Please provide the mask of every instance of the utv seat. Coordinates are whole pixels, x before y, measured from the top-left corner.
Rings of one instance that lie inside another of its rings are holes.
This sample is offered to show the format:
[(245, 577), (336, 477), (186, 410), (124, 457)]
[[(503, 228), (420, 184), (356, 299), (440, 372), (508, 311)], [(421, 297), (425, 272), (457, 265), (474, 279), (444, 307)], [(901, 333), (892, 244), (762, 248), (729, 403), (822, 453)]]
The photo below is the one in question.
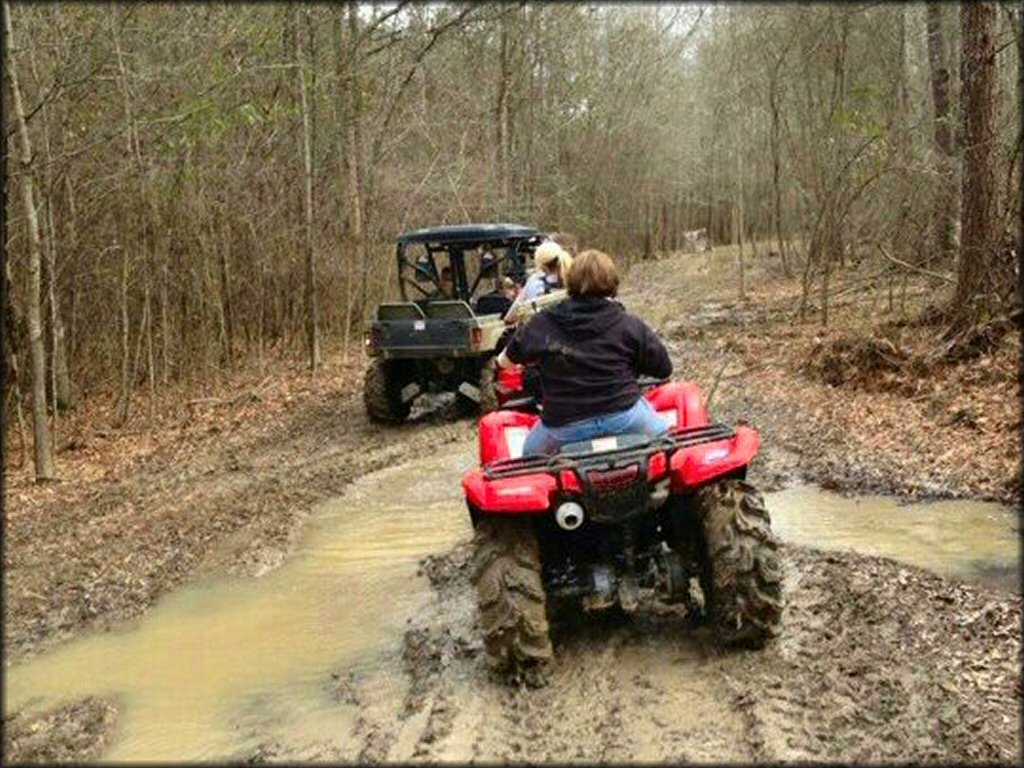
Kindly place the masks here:
[(489, 293), (479, 297), (476, 302), (476, 313), (479, 315), (486, 315), (497, 314), (503, 317), (512, 306), (512, 300), (499, 293)]

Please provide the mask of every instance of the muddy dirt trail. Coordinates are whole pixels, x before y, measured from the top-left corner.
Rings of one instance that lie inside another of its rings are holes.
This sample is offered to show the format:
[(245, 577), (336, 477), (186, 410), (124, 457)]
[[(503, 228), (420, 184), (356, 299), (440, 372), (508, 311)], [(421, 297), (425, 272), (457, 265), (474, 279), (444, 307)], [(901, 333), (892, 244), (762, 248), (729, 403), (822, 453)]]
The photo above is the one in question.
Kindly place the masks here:
[[(762, 429), (764, 450), (751, 471), (784, 535), (785, 605), (781, 638), (762, 652), (726, 652), (680, 616), (645, 606), (637, 615), (564, 616), (553, 630), (557, 662), (549, 685), (541, 689), (510, 687), (488, 676), (476, 624), (475, 598), (468, 581), (469, 529), (457, 479), (475, 460), (472, 422), (449, 423), (443, 408), (403, 428), (379, 431), (366, 424), (352, 395), (339, 408), (323, 405), (171, 470), (159, 463), (133, 483), (94, 491), (112, 509), (123, 494), (164, 518), (189, 512), (189, 500), (203, 502), (229, 535), (192, 521), (208, 543), (198, 551), (183, 544), (190, 530), (167, 525), (142, 537), (147, 546), (120, 544), (126, 573), (139, 560), (179, 548), (190, 558), (137, 602), (94, 579), (94, 592), (116, 606), (86, 621), (41, 608), (61, 601), (44, 590), (78, 577), (76, 561), (57, 576), (20, 572), (14, 584), (37, 584), (41, 603), (19, 600), (4, 629), (23, 651), (7, 670), (4, 750), (6, 759), (236, 759), (252, 761), (776, 761), (781, 760), (1011, 762), (1020, 758), (1020, 597), (1007, 575), (1018, 567), (1017, 532), (1013, 515), (998, 505), (888, 509), (889, 500), (863, 499), (862, 525), (842, 526), (854, 514), (839, 497), (799, 483), (821, 479), (818, 446), (783, 426), (794, 417), (788, 408), (775, 412), (737, 380), (723, 381), (712, 409), (725, 420), (745, 416)], [(671, 322), (709, 323), (708, 297), (728, 271), (710, 255), (644, 267), (625, 296), (656, 325), (669, 322), (669, 310), (649, 279), (655, 268), (674, 271), (681, 284)], [(699, 381), (719, 367), (723, 352), (712, 335), (672, 346), (677, 370), (693, 370)], [(886, 477), (863, 456), (848, 491), (864, 478)], [(94, 536), (93, 508), (82, 501), (80, 530)], [(17, 563), (43, 571), (43, 557), (24, 551)], [(829, 513), (829, 526), (813, 526), (818, 507)], [(79, 636), (52, 648), (59, 634)]]
[[(315, 509), (296, 554), (261, 579), (220, 578), (197, 583), (164, 598), (135, 626), (82, 638), (7, 671), (7, 706), (23, 713), (9, 721), (19, 756), (45, 755), (47, 747), (103, 735), (105, 760), (165, 759), (325, 760), (728, 761), (807, 759), (870, 760), (1005, 760), (1016, 754), (1019, 605), (1013, 594), (962, 584), (884, 559), (786, 546), (786, 605), (782, 638), (763, 652), (722, 652), (703, 630), (692, 630), (682, 616), (646, 608), (637, 615), (565, 616), (555, 629), (557, 664), (550, 684), (542, 689), (514, 688), (491, 678), (484, 663), (468, 569), (468, 524), (457, 485), (448, 481), (473, 463), (473, 446), (457, 442), (434, 446), (428, 455), (362, 476), (344, 495)], [(31, 714), (63, 698), (86, 702), (49, 721)], [(768, 494), (769, 510), (785, 494)]]

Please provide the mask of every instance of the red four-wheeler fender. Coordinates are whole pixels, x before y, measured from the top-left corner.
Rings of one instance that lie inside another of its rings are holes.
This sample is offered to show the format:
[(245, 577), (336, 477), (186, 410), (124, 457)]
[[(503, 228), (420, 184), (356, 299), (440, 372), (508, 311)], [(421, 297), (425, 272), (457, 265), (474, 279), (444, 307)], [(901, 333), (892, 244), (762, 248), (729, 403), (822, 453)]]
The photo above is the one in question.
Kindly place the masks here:
[(714, 479), (729, 475), (749, 465), (759, 450), (759, 435), (753, 428), (740, 426), (735, 428), (734, 437), (677, 450), (672, 456), (670, 464), (671, 478), (671, 488), (673, 492), (692, 491)]
[[(550, 505), (550, 494), (558, 488), (554, 476), (544, 472), (505, 478), (486, 479), (483, 469), (477, 469), (465, 476), (462, 482), (467, 500), (474, 508), (491, 512), (544, 512)], [(484, 415), (479, 424), (479, 454), (482, 468), (496, 461), (520, 457), (527, 433), (539, 420), (539, 415), (514, 411), (499, 411)]]
[[(495, 462), (522, 457), (523, 443), (529, 431), (540, 418), (535, 414), (499, 410), (483, 416), (479, 426), (479, 452), (481, 468), (467, 473), (462, 482), (467, 501), (474, 509), (494, 513), (543, 513), (552, 506), (552, 495), (558, 491), (577, 492), (581, 489), (578, 477), (568, 469), (556, 474), (543, 469), (507, 477), (488, 477), (484, 468)], [(689, 492), (717, 478), (732, 474), (749, 464), (758, 451), (760, 438), (755, 430), (740, 426), (731, 437), (676, 449), (670, 456), (662, 452), (651, 457), (648, 468), (648, 478), (654, 482), (670, 472), (672, 492)], [(683, 381), (668, 383), (652, 390), (645, 395), (660, 415), (671, 423), (674, 430), (709, 426), (710, 422), (696, 383)]]
[(645, 396), (659, 414), (669, 422), (670, 428), (696, 427), (710, 424), (709, 417), (702, 401), (700, 391), (696, 383), (688, 381), (666, 383), (647, 392)]

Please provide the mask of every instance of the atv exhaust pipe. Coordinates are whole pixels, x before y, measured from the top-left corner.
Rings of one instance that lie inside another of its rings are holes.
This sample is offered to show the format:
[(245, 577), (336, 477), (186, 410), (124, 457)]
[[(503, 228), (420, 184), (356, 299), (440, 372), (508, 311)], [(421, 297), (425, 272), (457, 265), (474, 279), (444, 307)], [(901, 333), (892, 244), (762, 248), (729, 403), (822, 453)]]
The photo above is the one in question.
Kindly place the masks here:
[(569, 531), (573, 531), (579, 528), (582, 524), (584, 520), (584, 511), (581, 505), (575, 502), (570, 501), (562, 504), (557, 508), (555, 516), (557, 524), (564, 530)]

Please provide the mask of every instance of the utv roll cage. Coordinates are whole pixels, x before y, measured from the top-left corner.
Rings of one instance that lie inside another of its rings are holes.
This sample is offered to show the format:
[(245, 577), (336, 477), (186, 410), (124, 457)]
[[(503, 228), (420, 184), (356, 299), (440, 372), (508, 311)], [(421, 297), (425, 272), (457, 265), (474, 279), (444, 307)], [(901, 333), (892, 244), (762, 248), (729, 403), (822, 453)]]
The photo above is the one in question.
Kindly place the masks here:
[[(525, 280), (527, 258), (546, 236), (534, 228), (516, 224), (467, 224), (426, 228), (404, 233), (397, 238), (396, 252), (401, 296), (404, 301), (435, 300), (441, 289), (440, 274), (435, 255), (443, 253), (448, 255), (453, 281), (453, 300), (469, 303), (483, 279), (504, 273), (522, 284)], [(494, 257), (481, 263), (475, 275), (468, 274), (465, 253), (481, 247)], [(409, 257), (409, 246), (422, 245), (425, 249), (415, 260)], [(421, 295), (409, 297), (408, 286), (415, 288)], [(434, 292), (423, 287), (422, 283), (433, 284)]]

